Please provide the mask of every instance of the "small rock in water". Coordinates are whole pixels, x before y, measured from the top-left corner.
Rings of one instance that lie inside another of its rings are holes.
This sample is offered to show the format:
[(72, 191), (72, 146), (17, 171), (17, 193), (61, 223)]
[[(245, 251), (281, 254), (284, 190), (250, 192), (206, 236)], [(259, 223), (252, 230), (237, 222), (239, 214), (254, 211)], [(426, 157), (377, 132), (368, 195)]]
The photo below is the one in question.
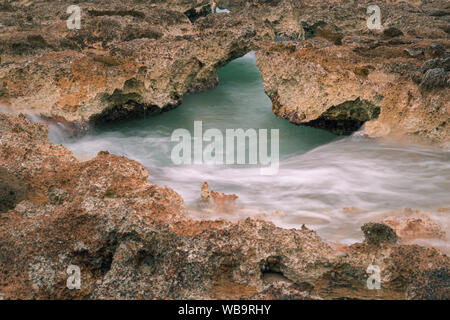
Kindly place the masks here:
[(234, 201), (239, 197), (234, 194), (229, 195), (222, 193), (220, 193), (210, 190), (207, 182), (203, 182), (201, 189), (201, 200), (204, 202), (209, 202), (210, 207), (216, 210), (222, 211), (226, 209), (232, 208), (234, 204)]
[(361, 228), (364, 233), (365, 241), (369, 244), (375, 245), (386, 244), (395, 244), (398, 238), (394, 230), (390, 227), (384, 224), (378, 223), (366, 223)]
[[(391, 227), (395, 231), (398, 236), (400, 241), (404, 243), (408, 243), (415, 239), (445, 239), (445, 232), (441, 230), (440, 226), (429, 218), (428, 216), (424, 215), (425, 216), (401, 217), (390, 217), (383, 220), (382, 222), (387, 225)], [(420, 213), (418, 211), (412, 214), (418, 215)]]
[(348, 213), (361, 213), (364, 211), (360, 209), (360, 208), (352, 206), (350, 206), (342, 208), (342, 211)]

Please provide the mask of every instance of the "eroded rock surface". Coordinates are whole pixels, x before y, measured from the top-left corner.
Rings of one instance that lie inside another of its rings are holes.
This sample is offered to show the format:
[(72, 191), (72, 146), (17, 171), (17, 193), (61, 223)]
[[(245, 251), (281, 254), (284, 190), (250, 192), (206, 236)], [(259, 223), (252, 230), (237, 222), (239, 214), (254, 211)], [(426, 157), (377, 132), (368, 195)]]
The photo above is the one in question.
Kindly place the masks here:
[[(313, 125), (341, 134), (350, 134), (365, 124), (365, 133), (373, 137), (406, 136), (441, 143), (449, 140), (449, 76), (448, 3), (444, 1), (379, 1), (384, 30), (370, 31), (366, 25), (368, 1), (296, 1), (292, 0), (218, 1), (218, 7), (231, 9), (232, 14), (210, 14), (209, 1), (180, 0), (166, 1), (115, 1), (77, 2), (82, 11), (81, 30), (69, 30), (66, 25), (68, 1), (10, 1), (0, 3), (0, 102), (16, 112), (36, 113), (47, 118), (73, 122), (112, 121), (138, 115), (150, 115), (178, 106), (186, 93), (213, 88), (217, 83), (217, 70), (231, 60), (255, 49), (266, 92), (272, 100), (275, 114), (297, 124)], [(429, 225), (422, 227), (423, 221), (391, 222), (366, 226), (367, 241), (338, 249), (307, 228), (287, 230), (254, 218), (233, 223), (224, 220), (196, 222), (184, 216), (183, 199), (171, 189), (152, 184), (146, 169), (137, 162), (105, 152), (86, 162), (79, 162), (65, 147), (49, 144), (47, 126), (29, 122), (25, 116), (0, 115), (0, 296), (9, 299), (84, 298), (169, 299), (215, 298), (279, 299), (338, 298), (449, 299), (449, 258), (436, 249), (394, 242), (397, 235), (403, 240), (408, 238), (410, 228), (430, 231)], [(80, 266), (82, 290), (69, 290), (66, 286), (68, 265)], [(368, 265), (380, 266), (383, 291), (368, 290)]]
[(234, 194), (229, 194), (219, 193), (209, 189), (209, 186), (207, 182), (203, 182), (201, 189), (201, 194), (200, 205), (201, 207), (210, 209), (214, 211), (224, 212), (231, 211), (236, 208), (235, 202), (238, 198), (238, 196)]
[(398, 138), (407, 136), (413, 140), (430, 141), (440, 143), (450, 140), (448, 122), (450, 117), (449, 88), (450, 73), (448, 68), (449, 46), (448, 14), (450, 9), (447, 1), (380, 1), (376, 3), (381, 8), (382, 30), (369, 30), (366, 24), (368, 15), (365, 10), (373, 3), (369, 1), (324, 1), (302, 2), (300, 15), (305, 35), (304, 41), (289, 41), (275, 45), (268, 43), (263, 50), (257, 51), (257, 60), (264, 82), (265, 91), (272, 100), (274, 113), (294, 123), (310, 125), (327, 129), (339, 134), (349, 134), (357, 130), (366, 122), (365, 133), (372, 137), (390, 136)]
[(191, 23), (189, 10), (198, 10), (209, 5), (209, 1), (152, 1), (146, 2), (134, 1), (115, 1), (77, 2), (82, 14), (80, 29), (68, 29), (67, 22), (69, 15), (66, 11), (71, 2), (51, 1), (27, 2), (5, 1), (0, 19), (0, 52), (3, 64), (0, 70), (0, 101), (14, 110), (32, 112), (50, 117), (61, 117), (69, 121), (111, 121), (137, 115), (149, 115), (169, 109), (179, 104), (184, 94), (217, 86), (217, 69), (233, 59), (243, 55), (252, 49), (251, 40), (255, 35), (254, 27), (237, 17), (228, 15), (208, 15)]
[(274, 113), (294, 123), (315, 126), (340, 134), (350, 134), (366, 123), (364, 132), (371, 137), (404, 137), (441, 144), (449, 141), (448, 123), (450, 112), (449, 98), (450, 73), (448, 66), (449, 53), (448, 0), (377, 1), (381, 11), (382, 30), (370, 30), (367, 25), (369, 1), (303, 1), (293, 0), (217, 1), (218, 7), (231, 9), (231, 13), (211, 14), (208, 0), (132, 1), (115, 1), (77, 2), (82, 11), (81, 29), (68, 30), (66, 8), (73, 3), (62, 1), (15, 1), (5, 0), (0, 8), (0, 53), (1, 57), (0, 80), (0, 101), (14, 110), (38, 113), (47, 117), (62, 118), (68, 121), (113, 121), (131, 116), (156, 114), (179, 105), (186, 93), (212, 88), (218, 84), (217, 69), (251, 50), (256, 50), (258, 64), (263, 78), (265, 91), (272, 100)]
[[(366, 242), (337, 250), (306, 227), (288, 230), (276, 227), (271, 223), (253, 219), (248, 219), (234, 223), (222, 220), (212, 221), (194, 221), (185, 217), (182, 197), (169, 188), (157, 186), (148, 181), (149, 175), (146, 169), (137, 162), (101, 151), (96, 158), (85, 162), (78, 162), (66, 148), (49, 144), (46, 125), (29, 122), (25, 116), (0, 114), (0, 168), (26, 188), (25, 198), (12, 209), (0, 214), (0, 294), (7, 299), (115, 299), (184, 299), (203, 298), (247, 299), (372, 298), (430, 298), (449, 299), (449, 258), (435, 249), (417, 246)], [(383, 291), (369, 290), (367, 286), (367, 267), (373, 263), (380, 267)], [(81, 268), (81, 290), (69, 290), (66, 284), (68, 276), (66, 270), (71, 264)]]

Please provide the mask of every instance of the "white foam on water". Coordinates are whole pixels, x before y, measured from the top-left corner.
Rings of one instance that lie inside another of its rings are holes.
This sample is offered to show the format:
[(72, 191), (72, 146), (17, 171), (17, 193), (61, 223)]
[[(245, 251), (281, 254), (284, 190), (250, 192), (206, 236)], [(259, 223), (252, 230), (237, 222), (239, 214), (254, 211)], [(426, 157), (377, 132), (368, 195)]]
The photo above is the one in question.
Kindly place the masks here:
[[(170, 144), (167, 138), (150, 136), (139, 137), (135, 136), (129, 137), (119, 133), (111, 133), (107, 135), (85, 138), (66, 145), (76, 154), (86, 159), (86, 155), (95, 156), (99, 150), (106, 150), (139, 161), (149, 169), (151, 182), (161, 185), (168, 185), (181, 194), (187, 205), (193, 207), (200, 196), (200, 185), (207, 180), (212, 189), (219, 192), (234, 193), (239, 196), (239, 203), (245, 207), (236, 217), (241, 218), (260, 215), (282, 227), (298, 228), (305, 224), (311, 227), (327, 238), (347, 243), (355, 242), (361, 239), (360, 226), (366, 222), (381, 220), (387, 211), (411, 208), (432, 212), (442, 207), (450, 207), (450, 152), (413, 145), (388, 144), (369, 140), (358, 141), (348, 138), (321, 146), (309, 152), (290, 157), (280, 162), (279, 174), (272, 176), (262, 176), (258, 167), (245, 167), (202, 165), (176, 166), (170, 165), (170, 159), (166, 166), (154, 165), (162, 162), (158, 158), (163, 153), (170, 153)], [(449, 218), (435, 216), (436, 221), (448, 230)], [(214, 218), (234, 218), (228, 214), (217, 213)], [(356, 212), (342, 210), (347, 207), (357, 207), (363, 212)], [(283, 211), (285, 215), (271, 217), (271, 211)]]

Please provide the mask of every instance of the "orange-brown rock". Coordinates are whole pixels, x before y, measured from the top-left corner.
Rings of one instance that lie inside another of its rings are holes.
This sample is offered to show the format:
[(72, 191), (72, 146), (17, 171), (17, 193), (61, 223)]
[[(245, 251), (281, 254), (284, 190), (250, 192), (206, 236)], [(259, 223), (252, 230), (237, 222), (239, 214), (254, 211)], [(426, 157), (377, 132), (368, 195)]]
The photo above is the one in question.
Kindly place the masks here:
[[(14, 112), (37, 113), (49, 121), (83, 122), (113, 121), (131, 116), (155, 114), (181, 104), (184, 94), (214, 87), (217, 83), (217, 69), (253, 49), (275, 114), (297, 124), (315, 125), (340, 134), (350, 134), (364, 125), (364, 133), (373, 137), (406, 137), (445, 144), (449, 139), (449, 74), (448, 5), (445, 0), (425, 1), (380, 1), (384, 31), (374, 32), (366, 28), (368, 0), (358, 2), (319, 0), (311, 2), (293, 0), (217, 1), (217, 6), (232, 9), (232, 14), (211, 14), (208, 0), (130, 1), (78, 1), (83, 13), (81, 30), (69, 30), (66, 25), (68, 1), (12, 1), (6, 0), (0, 7), (0, 102)], [(307, 298), (446, 299), (450, 297), (449, 258), (436, 249), (404, 244), (412, 232), (427, 235), (434, 229), (426, 220), (386, 221), (392, 229), (379, 224), (366, 226), (366, 241), (337, 249), (308, 228), (287, 230), (257, 219), (248, 219), (234, 223), (224, 220), (195, 222), (184, 215), (183, 199), (171, 188), (152, 185), (148, 171), (136, 161), (100, 151), (96, 158), (83, 162), (77, 160), (65, 147), (51, 145), (46, 125), (29, 122), (25, 115), (0, 114), (0, 297), (8, 299), (250, 299)], [(220, 208), (224, 203), (235, 202), (236, 196), (212, 192), (205, 184), (201, 195)], [(368, 290), (368, 265), (380, 267), (383, 291)], [(69, 264), (81, 268), (81, 289), (69, 290), (66, 284)], [(402, 241), (374, 241), (372, 230), (389, 240), (399, 236)]]
[(450, 139), (448, 125), (450, 116), (449, 91), (450, 84), (448, 22), (446, 18), (449, 9), (446, 0), (380, 1), (376, 4), (381, 8), (382, 30), (368, 30), (366, 8), (374, 3), (368, 0), (358, 2), (319, 0), (310, 2), (293, 0), (259, 1), (218, 1), (217, 6), (232, 9), (232, 14), (211, 14), (210, 1), (178, 0), (145, 2), (133, 0), (127, 2), (115, 1), (77, 2), (83, 13), (81, 30), (69, 30), (66, 24), (68, 3), (64, 1), (26, 2), (9, 1), (0, 18), (0, 101), (12, 110), (60, 118), (73, 122), (94, 121), (113, 121), (131, 116), (156, 114), (179, 105), (186, 93), (212, 88), (218, 84), (217, 70), (231, 60), (255, 49), (266, 92), (272, 101), (274, 113), (294, 123), (319, 127), (341, 134), (350, 134), (365, 125), (364, 133), (372, 137), (405, 138), (447, 145)]
[[(234, 223), (223, 220), (211, 221), (194, 221), (183, 216), (183, 199), (170, 188), (156, 186), (150, 182), (147, 170), (137, 162), (105, 152), (86, 162), (79, 162), (64, 146), (53, 146), (47, 139), (48, 131), (46, 125), (30, 122), (26, 117), (0, 114), (0, 175), (14, 178), (14, 187), (24, 191), (23, 197), (10, 201), (6, 211), (0, 213), (0, 296), (7, 299), (178, 299), (207, 298), (248, 299), (363, 298), (389, 299), (419, 298), (448, 299), (450, 259), (435, 249), (415, 245), (371, 244), (355, 244), (339, 252), (306, 227), (288, 230), (260, 220), (248, 219)], [(367, 286), (367, 267), (375, 263), (380, 267), (383, 291), (369, 290)], [(81, 273), (81, 290), (67, 288), (68, 265), (80, 266)]]
[(14, 111), (39, 114), (48, 117), (59, 117), (72, 122), (95, 121), (110, 121), (143, 114), (148, 115), (155, 114), (178, 105), (186, 93), (214, 87), (217, 83), (217, 69), (229, 61), (250, 51), (250, 41), (254, 32), (252, 25), (247, 26), (236, 17), (225, 15), (209, 15), (193, 24), (191, 10), (200, 11), (209, 6), (209, 0), (197, 1), (181, 1), (177, 0), (144, 2), (133, 0), (125, 3), (121, 1), (81, 1), (76, 4), (81, 10), (82, 16), (80, 29), (68, 29), (66, 22), (70, 15), (65, 10), (74, 3), (62, 1), (47, 1), (36, 3), (8, 2), (8, 10), (0, 15), (0, 53), (3, 64), (0, 69), (0, 101)]
[(275, 50), (271, 42), (260, 46), (265, 49), (256, 51), (257, 63), (263, 77), (265, 91), (272, 100), (274, 113), (294, 123), (319, 127), (341, 134), (348, 135), (358, 130), (365, 124), (364, 133), (375, 138), (385, 137), (437, 143), (444, 145), (450, 140), (449, 120), (450, 116), (450, 58), (448, 29), (442, 27), (448, 24), (444, 19), (449, 9), (447, 1), (380, 1), (376, 3), (381, 9), (382, 31), (369, 30), (366, 24), (367, 19), (366, 8), (374, 3), (367, 1), (350, 2), (342, 1), (333, 2), (325, 1), (302, 2), (300, 15), (304, 32), (304, 41), (292, 40), (282, 44), (290, 50)]
[(210, 190), (207, 182), (203, 182), (201, 189), (201, 198), (202, 202), (208, 203), (209, 207), (217, 211), (227, 211), (235, 206), (235, 202), (238, 198), (238, 196), (234, 194), (229, 195), (222, 193), (220, 193)]

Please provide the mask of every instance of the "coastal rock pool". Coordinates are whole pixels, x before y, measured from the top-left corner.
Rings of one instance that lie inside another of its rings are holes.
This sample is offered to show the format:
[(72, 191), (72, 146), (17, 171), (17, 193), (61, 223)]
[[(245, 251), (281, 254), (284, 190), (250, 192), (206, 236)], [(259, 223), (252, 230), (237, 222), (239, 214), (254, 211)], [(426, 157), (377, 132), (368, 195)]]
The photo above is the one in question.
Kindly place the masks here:
[[(269, 220), (282, 227), (299, 228), (304, 224), (317, 231), (324, 238), (348, 244), (362, 239), (361, 224), (370, 221), (378, 221), (386, 217), (400, 214), (403, 207), (424, 210), (445, 231), (449, 230), (448, 212), (437, 209), (450, 206), (450, 152), (421, 146), (373, 141), (356, 134), (349, 137), (338, 137), (324, 130), (303, 126), (297, 126), (274, 116), (271, 111), (271, 101), (264, 93), (262, 80), (252, 52), (224, 66), (219, 73), (220, 85), (211, 91), (188, 95), (178, 108), (154, 117), (129, 120), (94, 129), (90, 134), (75, 140), (66, 137), (53, 127), (50, 133), (51, 142), (65, 144), (79, 159), (87, 159), (95, 156), (101, 149), (136, 160), (148, 167), (151, 182), (160, 185), (167, 185), (182, 195), (188, 208), (187, 215), (197, 219), (209, 219), (222, 218), (233, 220), (254, 216)], [(204, 130), (214, 128), (223, 132), (227, 129), (279, 129), (280, 170), (276, 175), (268, 176), (261, 175), (257, 165), (175, 165), (170, 158), (175, 143), (170, 140), (175, 129), (186, 129), (193, 133), (195, 121), (202, 121)], [(205, 180), (214, 191), (238, 194), (240, 209), (233, 212), (211, 212), (198, 209), (197, 202), (200, 197), (200, 187)], [(443, 241), (432, 245), (448, 250), (448, 244)]]

